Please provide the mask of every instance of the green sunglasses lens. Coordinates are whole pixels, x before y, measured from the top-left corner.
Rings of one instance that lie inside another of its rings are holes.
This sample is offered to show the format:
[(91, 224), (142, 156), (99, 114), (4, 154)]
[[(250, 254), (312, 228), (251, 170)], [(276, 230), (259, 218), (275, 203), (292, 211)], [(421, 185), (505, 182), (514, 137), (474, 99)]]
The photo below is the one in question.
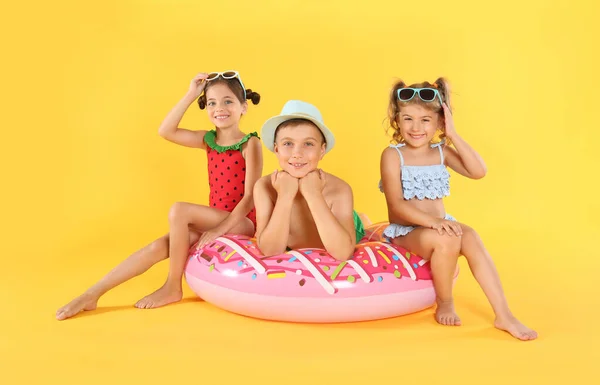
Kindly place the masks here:
[(402, 101), (410, 100), (414, 95), (415, 91), (411, 89), (400, 89), (398, 92), (398, 98)]
[(422, 89), (419, 91), (419, 95), (422, 100), (429, 102), (433, 101), (435, 98), (435, 91), (431, 89)]

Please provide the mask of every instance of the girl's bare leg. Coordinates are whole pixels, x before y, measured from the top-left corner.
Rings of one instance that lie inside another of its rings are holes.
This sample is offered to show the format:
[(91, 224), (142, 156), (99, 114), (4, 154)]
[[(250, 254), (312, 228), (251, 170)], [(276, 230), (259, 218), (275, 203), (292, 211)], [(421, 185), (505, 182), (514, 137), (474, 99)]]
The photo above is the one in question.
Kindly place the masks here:
[[(179, 301), (182, 297), (182, 278), (189, 251), (189, 231), (190, 226), (202, 232), (215, 228), (219, 224), (231, 213), (205, 206), (179, 202), (173, 206), (169, 215), (170, 229), (170, 242), (169, 246), (170, 264), (170, 269), (168, 277), (164, 285), (154, 292), (138, 301), (135, 306), (139, 308), (155, 308)], [(250, 236), (254, 235), (254, 225), (247, 217), (230, 230), (231, 233), (242, 234)]]
[(461, 254), (464, 255), (475, 278), (481, 287), (491, 305), (496, 316), (495, 327), (508, 332), (516, 338), (523, 340), (531, 340), (537, 338), (537, 333), (524, 325), (517, 319), (514, 316), (510, 310), (504, 294), (500, 278), (492, 258), (486, 249), (478, 234), (471, 228), (465, 225), (461, 225), (463, 229), (461, 248)]
[(456, 270), (457, 262), (460, 253), (461, 237), (446, 235), (440, 235), (436, 230), (424, 228), (418, 228), (403, 236), (392, 239), (394, 243), (430, 261), (433, 278), (433, 282), (436, 294), (436, 300), (437, 306), (435, 316), (436, 321), (443, 325), (457, 326), (462, 324), (455, 311), (452, 292), (453, 286), (453, 278)]
[[(537, 333), (524, 325), (513, 315), (508, 306), (499, 276), (491, 256), (486, 249), (477, 233), (471, 227), (461, 224), (464, 233), (460, 237), (445, 235), (440, 236), (435, 230), (419, 228), (403, 237), (395, 238), (393, 242), (421, 256), (426, 259), (430, 259), (437, 299), (436, 321), (445, 325), (460, 325), (460, 320), (454, 311), (452, 296), (452, 279), (456, 266), (456, 262), (459, 255), (464, 255), (474, 276), (488, 299), (496, 315), (495, 326), (521, 340), (531, 340), (537, 338)], [(459, 247), (457, 252), (457, 242)]]
[[(169, 235), (167, 234), (149, 244), (131, 255), (107, 274), (99, 281), (80, 295), (64, 306), (58, 309), (56, 313), (56, 319), (61, 320), (69, 318), (85, 310), (94, 310), (100, 297), (108, 291), (129, 280), (143, 273), (155, 264), (167, 258), (169, 251)], [(195, 232), (190, 232), (189, 237), (188, 244), (193, 244), (198, 240), (200, 235)]]

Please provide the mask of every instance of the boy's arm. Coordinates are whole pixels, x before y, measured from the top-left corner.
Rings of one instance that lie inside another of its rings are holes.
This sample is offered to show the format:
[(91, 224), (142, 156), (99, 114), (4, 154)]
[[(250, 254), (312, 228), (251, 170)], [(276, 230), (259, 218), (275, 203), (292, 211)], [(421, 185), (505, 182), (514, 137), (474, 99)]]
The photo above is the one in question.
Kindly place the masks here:
[[(328, 253), (335, 259), (343, 261), (347, 260), (351, 258), (355, 249), (356, 239), (353, 214), (353, 196), (352, 191), (349, 185), (345, 184), (336, 189), (336, 195), (330, 210), (320, 188), (312, 188), (312, 182), (310, 188), (303, 188), (301, 191), (308, 205), (314, 220), (320, 237), (323, 244)], [(314, 174), (311, 178), (319, 178), (318, 174)], [(301, 182), (304, 186), (305, 180)], [(310, 174), (303, 178), (307, 178)]]
[(271, 179), (274, 175), (262, 177), (255, 185), (254, 192), (254, 203), (256, 211), (257, 228), (256, 233), (257, 244), (263, 255), (269, 256), (285, 253), (288, 242), (290, 225), (291, 212), (294, 196), (290, 194), (277, 194), (275, 204), (271, 199), (268, 189), (272, 183)]

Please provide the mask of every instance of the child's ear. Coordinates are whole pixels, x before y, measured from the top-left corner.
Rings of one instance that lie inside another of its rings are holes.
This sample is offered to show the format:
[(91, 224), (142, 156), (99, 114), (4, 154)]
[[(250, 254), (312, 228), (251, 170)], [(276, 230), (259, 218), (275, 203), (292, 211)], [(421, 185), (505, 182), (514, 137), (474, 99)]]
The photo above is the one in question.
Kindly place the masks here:
[(247, 113), (248, 105), (247, 101), (246, 103), (245, 101), (242, 105), (242, 107), (241, 114), (244, 115)]
[(326, 145), (328, 144), (324, 143), (323, 143), (321, 147), (321, 151), (320, 155), (319, 160), (322, 160), (323, 156), (324, 157), (326, 150)]

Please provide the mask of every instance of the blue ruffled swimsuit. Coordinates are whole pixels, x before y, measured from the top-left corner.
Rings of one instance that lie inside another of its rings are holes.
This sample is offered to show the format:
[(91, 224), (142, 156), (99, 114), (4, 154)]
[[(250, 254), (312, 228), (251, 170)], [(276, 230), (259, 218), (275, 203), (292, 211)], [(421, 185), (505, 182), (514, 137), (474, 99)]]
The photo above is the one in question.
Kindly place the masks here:
[[(433, 165), (423, 166), (405, 165), (403, 156), (399, 148), (406, 146), (404, 143), (389, 146), (396, 149), (400, 157), (402, 174), (401, 179), (403, 191), (404, 199), (409, 200), (415, 198), (420, 200), (427, 199), (439, 199), (450, 195), (450, 186), (449, 181), (450, 175), (444, 163), (444, 156), (442, 146), (444, 142), (431, 145), (431, 148), (438, 148), (442, 163)], [(396, 224), (390, 224), (384, 231), (384, 235), (389, 238), (394, 238), (408, 234), (416, 228), (416, 226), (407, 226)], [(446, 214), (444, 219), (451, 220), (456, 220), (450, 215)], [(380, 191), (384, 192), (380, 180), (379, 185)]]

